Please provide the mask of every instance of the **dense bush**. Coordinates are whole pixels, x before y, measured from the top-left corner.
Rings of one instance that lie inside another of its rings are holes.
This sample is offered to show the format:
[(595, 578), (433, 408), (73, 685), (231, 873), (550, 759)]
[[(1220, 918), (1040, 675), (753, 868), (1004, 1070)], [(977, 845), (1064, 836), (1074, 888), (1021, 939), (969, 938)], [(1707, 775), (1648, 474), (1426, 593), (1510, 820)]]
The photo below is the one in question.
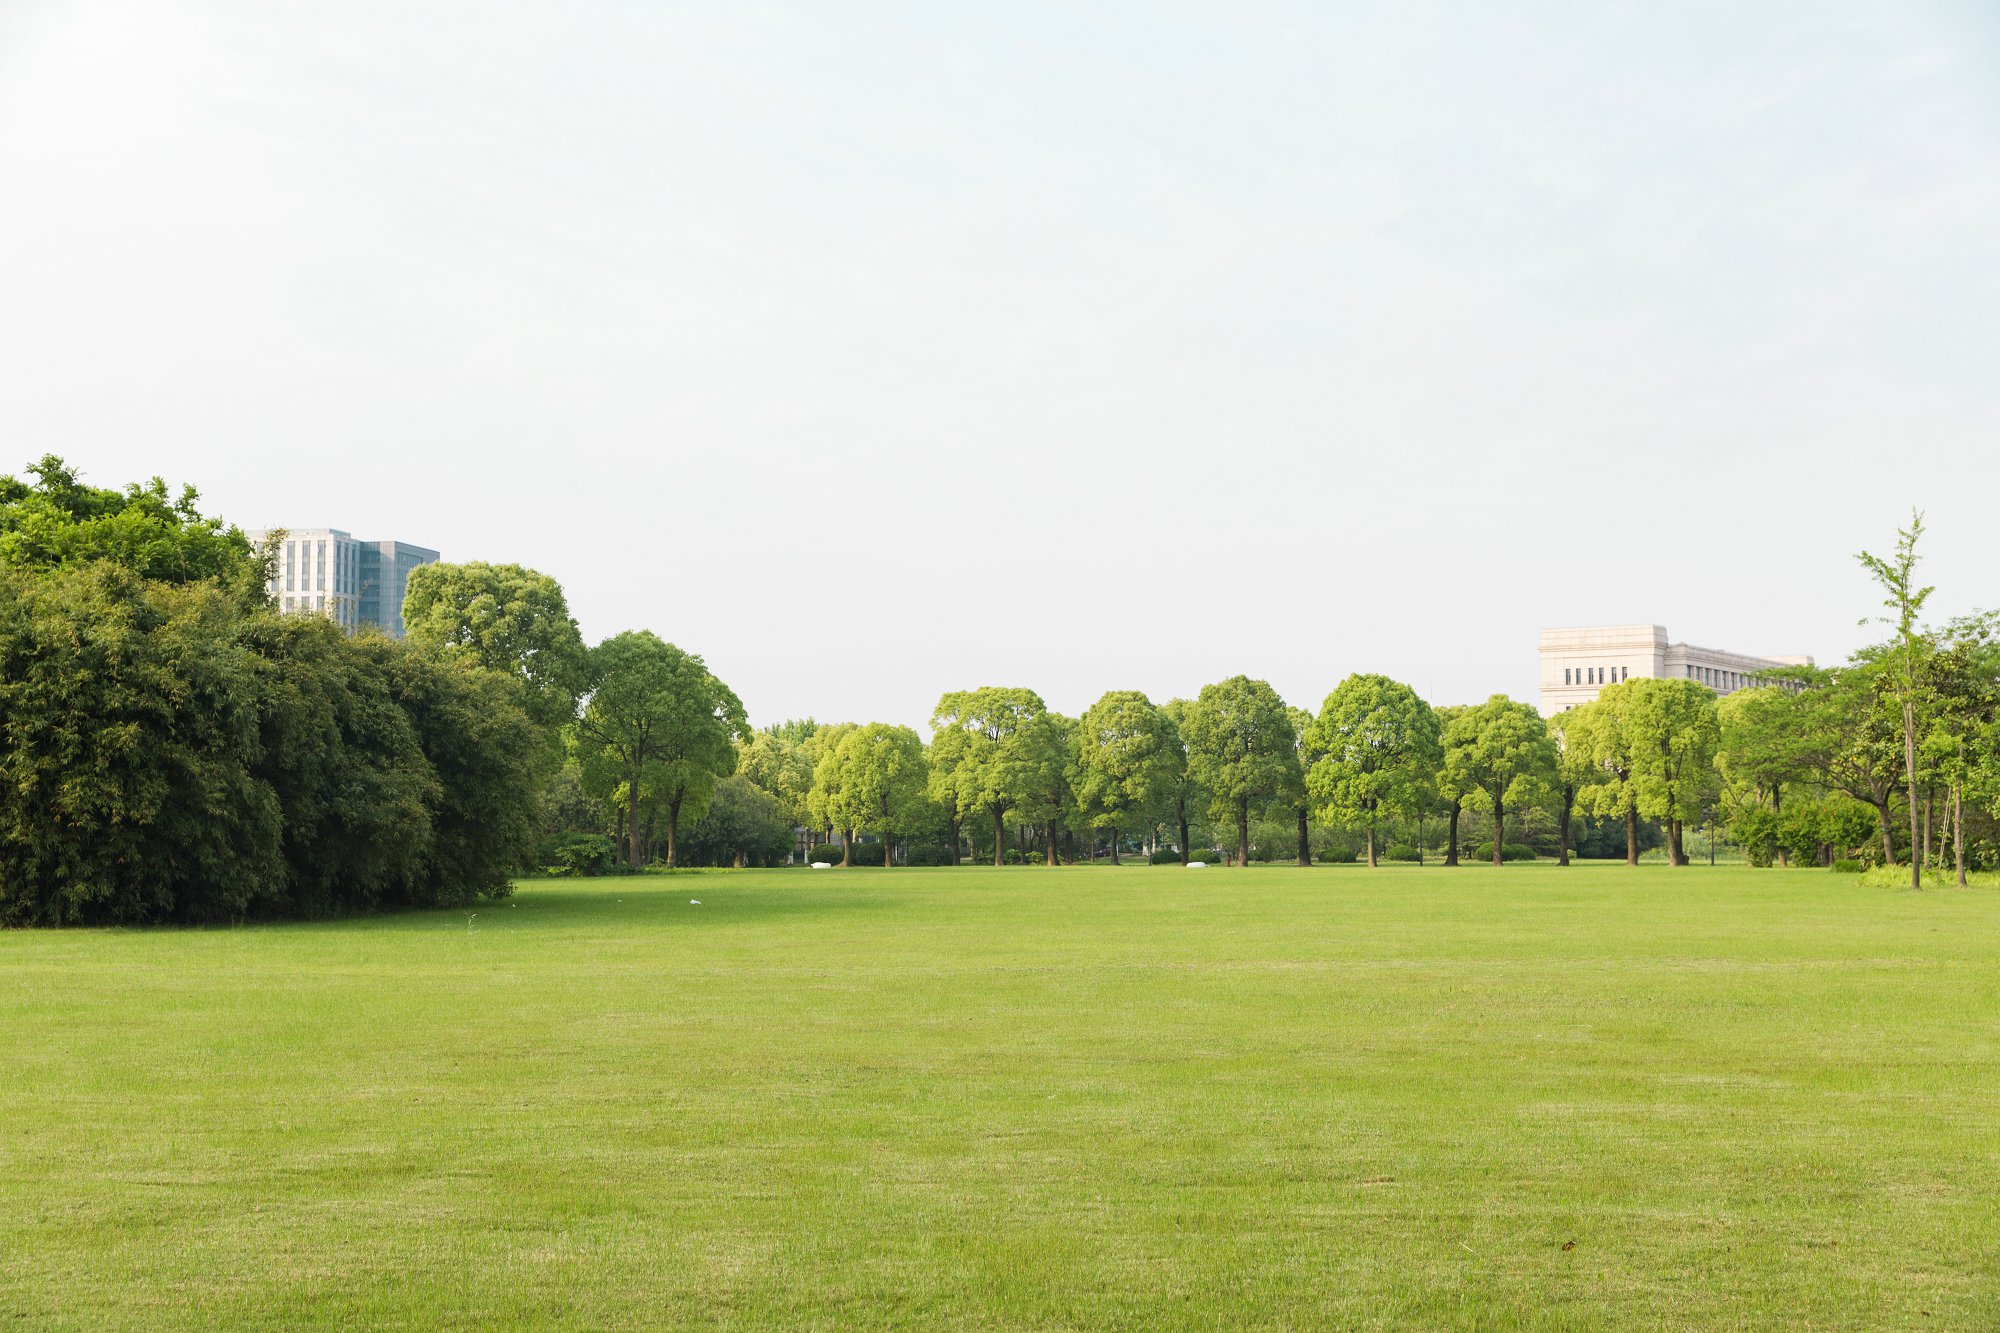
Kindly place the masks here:
[(1155, 865), (1178, 864), (1183, 860), (1180, 852), (1172, 848), (1164, 846), (1157, 846), (1149, 857), (1149, 864)]
[[(1523, 844), (1507, 843), (1502, 846), (1502, 862), (1515, 861), (1531, 861), (1537, 858), (1533, 848)], [(1493, 853), (1493, 845), (1490, 840), (1479, 844), (1466, 854), (1464, 859), (1474, 862), (1491, 862)]]
[(542, 743), (505, 676), (441, 664), (377, 635), (350, 639), (322, 618), (281, 616), (218, 580), (172, 585), (101, 562), (0, 572), (0, 873), (0, 921), (15, 924), (205, 921), (450, 904), (502, 893), (533, 845), (539, 782), (525, 756)]
[(926, 842), (911, 845), (906, 852), (906, 863), (911, 866), (930, 867), (949, 865), (954, 864), (950, 847), (943, 842), (933, 843)]
[(534, 863), (553, 876), (588, 877), (612, 873), (618, 866), (617, 848), (612, 839), (600, 834), (577, 832), (554, 834), (537, 845)]
[(1316, 857), (1321, 864), (1347, 864), (1356, 862), (1358, 853), (1350, 847), (1329, 847), (1321, 850)]
[[(793, 825), (780, 814), (776, 799), (740, 774), (733, 774), (719, 781), (703, 816), (681, 832), (676, 850), (678, 864), (689, 866), (732, 866), (740, 862), (748, 866), (781, 866), (794, 849)], [(822, 859), (838, 860), (839, 848), (822, 848), (814, 853)]]
[(1397, 844), (1389, 847), (1380, 855), (1382, 860), (1393, 862), (1404, 862), (1413, 863), (1419, 861), (1420, 857), (1417, 847), (1406, 844)]
[(1834, 861), (1831, 868), (1835, 873), (1848, 874), (1861, 874), (1864, 868), (1859, 860), (1848, 858), (1841, 858)]

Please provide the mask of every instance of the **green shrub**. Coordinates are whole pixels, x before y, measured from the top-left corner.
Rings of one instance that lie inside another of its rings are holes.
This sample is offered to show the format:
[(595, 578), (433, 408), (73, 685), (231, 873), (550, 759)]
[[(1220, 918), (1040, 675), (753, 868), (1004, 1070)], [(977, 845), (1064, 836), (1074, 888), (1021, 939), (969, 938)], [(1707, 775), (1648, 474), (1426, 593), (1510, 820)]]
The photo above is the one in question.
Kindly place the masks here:
[(1848, 858), (1842, 858), (1834, 861), (1831, 868), (1835, 873), (1846, 874), (1861, 874), (1864, 867), (1859, 860)]
[(612, 839), (601, 834), (573, 832), (554, 835), (543, 840), (536, 849), (534, 861), (553, 877), (590, 877), (611, 873), (617, 866), (617, 849)]
[[(1532, 847), (1522, 844), (1502, 844), (1502, 858), (1503, 862), (1536, 860), (1536, 854)], [(1474, 862), (1491, 862), (1493, 853), (1493, 844), (1489, 841), (1476, 845), (1463, 859)]]
[(1380, 859), (1393, 862), (1415, 863), (1420, 859), (1418, 849), (1411, 845), (1405, 844), (1397, 844), (1389, 847), (1381, 855)]
[(1180, 852), (1168, 847), (1162, 846), (1156, 848), (1148, 859), (1151, 865), (1179, 864), (1182, 858)]
[(1354, 863), (1357, 859), (1357, 854), (1352, 848), (1338, 847), (1330, 847), (1321, 850), (1317, 855), (1316, 860), (1323, 864), (1347, 864)]
[(915, 843), (908, 848), (906, 854), (906, 863), (911, 866), (922, 867), (943, 866), (953, 864), (951, 849), (943, 843)]

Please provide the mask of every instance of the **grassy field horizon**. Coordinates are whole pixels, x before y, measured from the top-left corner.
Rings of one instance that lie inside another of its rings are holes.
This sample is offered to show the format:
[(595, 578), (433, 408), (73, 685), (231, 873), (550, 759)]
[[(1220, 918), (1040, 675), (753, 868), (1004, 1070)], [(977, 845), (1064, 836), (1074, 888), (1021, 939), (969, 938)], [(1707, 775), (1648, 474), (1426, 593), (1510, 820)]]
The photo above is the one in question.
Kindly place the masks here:
[(1898, 892), (1823, 871), (1593, 864), (1440, 867), (1060, 868), (723, 872), (522, 884), (514, 899), (463, 911), (224, 929), (0, 932), (0, 1324), (36, 1327), (1302, 1328), (1993, 1327), (2000, 1317), (2000, 892)]

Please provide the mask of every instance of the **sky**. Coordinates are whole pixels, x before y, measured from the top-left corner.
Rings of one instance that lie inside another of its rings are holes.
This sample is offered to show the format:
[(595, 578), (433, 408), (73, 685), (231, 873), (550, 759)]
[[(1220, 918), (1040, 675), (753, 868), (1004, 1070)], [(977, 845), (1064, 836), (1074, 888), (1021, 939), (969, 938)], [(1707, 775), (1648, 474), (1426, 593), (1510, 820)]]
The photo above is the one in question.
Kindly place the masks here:
[(103, 486), (161, 475), (242, 526), (331, 526), (554, 574), (589, 640), (643, 627), (704, 656), (761, 724), (796, 715), (923, 724), (943, 690), (1025, 684), (1067, 713), (1118, 687), (1170, 698), (1241, 671), (1310, 709), (1350, 671), (1384, 671), (1440, 703), (1535, 694), (1540, 627), (1657, 621), (1677, 639), (1738, 652), (1844, 657), (1876, 599), (1852, 555), (1886, 547), (1918, 506), (1940, 615), (2000, 599), (2000, 5), (1916, 0), (1653, 4), (1215, 3), (330, 3), (0, 0), (0, 473), (54, 451)]

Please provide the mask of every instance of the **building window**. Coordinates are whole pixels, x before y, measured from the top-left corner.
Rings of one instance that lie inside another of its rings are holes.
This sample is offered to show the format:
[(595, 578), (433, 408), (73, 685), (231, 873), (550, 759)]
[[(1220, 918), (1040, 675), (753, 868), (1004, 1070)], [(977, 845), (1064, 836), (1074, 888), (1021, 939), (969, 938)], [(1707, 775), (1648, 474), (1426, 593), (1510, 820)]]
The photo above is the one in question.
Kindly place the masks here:
[(1564, 685), (1568, 686), (1572, 684), (1572, 671), (1568, 668), (1564, 668)]

